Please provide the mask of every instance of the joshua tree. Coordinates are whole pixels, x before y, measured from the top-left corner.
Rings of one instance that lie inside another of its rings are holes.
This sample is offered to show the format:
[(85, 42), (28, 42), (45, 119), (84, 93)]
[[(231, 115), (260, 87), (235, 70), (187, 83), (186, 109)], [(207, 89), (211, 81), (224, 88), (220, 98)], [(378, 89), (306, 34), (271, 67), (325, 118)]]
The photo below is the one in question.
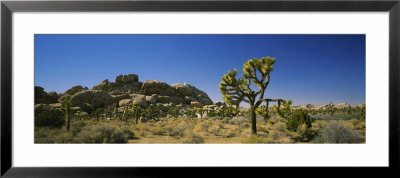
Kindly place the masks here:
[(146, 119), (144, 121), (154, 120), (155, 121), (159, 121), (160, 114), (161, 108), (161, 106), (160, 105), (156, 105), (152, 104), (144, 110), (143, 115)]
[(138, 122), (143, 113), (142, 107), (141, 109), (139, 105), (140, 104), (132, 104), (130, 111), (131, 111), (132, 115), (135, 119), (136, 124), (138, 124)]
[(285, 100), (287, 101), (283, 101), (283, 105), (281, 108), (279, 105), (275, 105), (273, 109), (277, 114), (283, 118), (287, 119), (291, 116), (293, 112), (291, 108), (292, 102), (292, 100)]
[[(243, 101), (250, 104), (250, 112), (252, 124), (252, 134), (257, 134), (256, 121), (256, 115), (255, 111), (261, 104), (264, 100), (264, 94), (270, 81), (270, 73), (274, 68), (275, 58), (269, 57), (263, 57), (259, 59), (255, 58), (251, 59), (244, 63), (243, 69), (243, 76), (236, 79), (237, 70), (230, 71), (223, 76), (219, 86), (219, 88), (223, 96), (225, 102), (230, 105), (239, 105)], [(254, 91), (252, 87), (250, 87), (254, 85), (258, 88), (258, 91)]]
[(71, 104), (69, 100), (65, 103), (64, 107), (65, 115), (67, 122), (67, 126), (66, 124), (67, 133), (70, 129), (71, 119), (71, 115), (70, 106)]
[(175, 106), (173, 107), (171, 107), (168, 112), (169, 112), (169, 114), (176, 118), (180, 115), (179, 111), (179, 107)]
[(95, 114), (93, 114), (96, 120), (97, 123), (100, 117), (102, 120), (102, 116), (104, 112), (104, 108), (97, 108), (93, 113)]
[(229, 117), (229, 119), (232, 119), (232, 117), (237, 116), (237, 115), (239, 112), (238, 106), (234, 107), (230, 105), (228, 105), (225, 110), (225, 116)]
[(265, 119), (263, 120), (268, 121), (270, 118), (269, 112), (267, 107), (265, 106), (260, 106), (260, 107), (256, 109), (256, 114), (260, 115)]
[(330, 103), (330, 104), (327, 105), (327, 111), (331, 113), (331, 116), (333, 116), (333, 115), (336, 111), (335, 105), (332, 104), (332, 100)]
[(203, 115), (205, 111), (203, 108), (198, 108), (196, 111), (196, 113), (200, 114), (200, 118), (202, 119), (203, 117)]

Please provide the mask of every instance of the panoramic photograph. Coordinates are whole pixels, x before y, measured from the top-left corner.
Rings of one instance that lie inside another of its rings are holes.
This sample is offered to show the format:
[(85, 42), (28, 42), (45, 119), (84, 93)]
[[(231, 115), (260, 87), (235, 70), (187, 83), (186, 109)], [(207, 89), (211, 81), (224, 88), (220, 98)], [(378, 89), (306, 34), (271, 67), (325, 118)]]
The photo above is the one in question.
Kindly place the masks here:
[(366, 47), (364, 34), (317, 34), (297, 35), (257, 34), (66, 34), (35, 34), (34, 42), (34, 144), (41, 144), (293, 144), (366, 144)]

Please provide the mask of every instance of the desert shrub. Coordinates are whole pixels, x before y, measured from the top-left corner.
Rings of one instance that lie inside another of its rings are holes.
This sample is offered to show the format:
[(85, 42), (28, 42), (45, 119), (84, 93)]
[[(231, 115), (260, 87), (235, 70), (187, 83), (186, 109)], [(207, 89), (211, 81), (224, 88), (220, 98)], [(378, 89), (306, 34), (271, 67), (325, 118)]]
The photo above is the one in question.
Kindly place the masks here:
[(207, 132), (211, 133), (217, 136), (219, 135), (219, 132), (221, 128), (219, 124), (215, 124), (217, 125), (213, 125), (207, 129)]
[(307, 112), (303, 110), (300, 109), (293, 112), (293, 114), (289, 117), (286, 125), (288, 129), (288, 130), (292, 131), (296, 131), (298, 127), (302, 125), (303, 124), (305, 124), (307, 128), (310, 128), (311, 126), (311, 119)]
[(364, 141), (359, 132), (348, 129), (345, 125), (339, 122), (332, 120), (323, 128), (318, 132), (318, 136), (312, 141), (315, 143), (360, 143)]
[(154, 135), (165, 135), (166, 133), (166, 131), (160, 127), (154, 127), (150, 129), (151, 133)]
[(178, 137), (182, 137), (184, 136), (184, 132), (186, 128), (184, 125), (178, 125), (171, 127), (171, 129), (170, 129), (168, 134), (169, 136)]
[(35, 143), (72, 143), (73, 141), (73, 137), (72, 133), (68, 132), (63, 129), (59, 128), (43, 127), (36, 127), (35, 129), (35, 133), (34, 137), (35, 139)]
[(225, 138), (229, 138), (237, 136), (236, 135), (236, 134), (235, 130), (228, 130), (224, 133), (223, 134), (224, 139)]
[(238, 128), (242, 129), (246, 128), (250, 128), (251, 124), (248, 122), (244, 122), (238, 126), (240, 127)]
[(53, 139), (54, 143), (73, 143), (73, 138), (74, 138), (71, 132), (64, 132), (53, 136)]
[(237, 125), (242, 125), (244, 123), (248, 123), (249, 120), (243, 117), (235, 117), (237, 118), (230, 119), (228, 123), (230, 124)]
[(65, 124), (64, 115), (64, 113), (59, 109), (51, 109), (43, 107), (39, 107), (35, 108), (35, 126), (38, 127), (46, 126), (59, 128)]
[(283, 133), (279, 131), (273, 130), (268, 134), (268, 137), (272, 139), (273, 140), (279, 140), (283, 135)]
[(300, 125), (297, 129), (297, 133), (303, 138), (308, 140), (312, 140), (316, 134), (316, 132), (310, 128), (306, 126), (308, 125), (305, 124)]
[(209, 129), (210, 124), (206, 123), (197, 123), (194, 128), (195, 131), (199, 132), (203, 132), (207, 131), (208, 127)]
[(239, 127), (238, 129), (241, 131), (241, 135), (242, 137), (246, 137), (250, 135), (252, 134), (250, 133), (252, 133), (250, 128), (247, 128), (243, 129)]
[(267, 127), (266, 125), (257, 125), (257, 130), (261, 132), (268, 132)]
[(276, 123), (272, 126), (273, 131), (274, 130), (276, 130), (281, 132), (285, 132), (286, 131), (286, 127), (285, 123), (281, 122), (278, 122)]
[(128, 128), (130, 127), (124, 126), (120, 127), (112, 124), (106, 123), (99, 123), (94, 125), (88, 126), (82, 129), (79, 133), (74, 141), (80, 143), (127, 143), (129, 139), (133, 139), (134, 137), (134, 133)]
[(192, 130), (188, 129), (187, 128), (184, 132), (184, 136), (185, 135), (183, 139), (182, 138), (182, 143), (186, 143), (195, 144), (204, 143), (204, 139), (200, 136), (198, 135), (193, 133)]
[(242, 143), (252, 144), (267, 143), (268, 143), (268, 139), (265, 137), (258, 135), (251, 135), (251, 136), (242, 141)]
[(75, 136), (83, 129), (86, 124), (84, 121), (78, 121), (71, 123), (71, 132), (73, 136)]

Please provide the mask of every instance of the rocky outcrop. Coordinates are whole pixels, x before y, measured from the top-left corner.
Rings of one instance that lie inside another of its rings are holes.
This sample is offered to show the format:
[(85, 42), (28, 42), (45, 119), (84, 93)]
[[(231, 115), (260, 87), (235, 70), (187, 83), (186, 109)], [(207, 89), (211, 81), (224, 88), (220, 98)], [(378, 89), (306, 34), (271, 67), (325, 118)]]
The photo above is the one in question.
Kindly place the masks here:
[(154, 94), (168, 96), (176, 96), (177, 94), (175, 90), (169, 85), (167, 83), (156, 80), (148, 80), (144, 82), (139, 93), (145, 95), (150, 95)]
[(53, 102), (56, 102), (54, 103), (58, 102), (58, 99), (62, 96), (53, 91), (50, 92), (48, 92), (48, 95), (52, 98)]
[(139, 82), (138, 81), (138, 75), (134, 74), (129, 74), (127, 75), (120, 75), (115, 78), (115, 82), (109, 82), (108, 79), (103, 81), (103, 82), (93, 87), (92, 90), (100, 90), (110, 92), (110, 94), (115, 95), (119, 95), (125, 93), (132, 93), (130, 94), (137, 93), (141, 88), (143, 83)]
[(74, 95), (74, 94), (84, 90), (88, 90), (88, 89), (87, 87), (83, 87), (80, 85), (76, 85), (78, 86), (75, 86), (65, 92), (65, 94)]
[(340, 103), (338, 104), (337, 105), (336, 103), (335, 108), (339, 109), (348, 108), (350, 107), (350, 105), (346, 103)]
[(172, 88), (174, 88), (180, 96), (184, 96), (187, 105), (194, 101), (193, 99), (195, 99), (199, 102), (204, 105), (209, 105), (214, 103), (212, 101), (206, 93), (200, 90), (193, 86), (186, 83), (182, 84), (177, 83), (172, 85)]
[(35, 100), (34, 103), (37, 104), (44, 104), (57, 103), (57, 98), (56, 100), (53, 96), (52, 97), (53, 93), (50, 95), (46, 92), (43, 90), (45, 89), (39, 86), (35, 86), (34, 88), (35, 98), (34, 96)]
[(73, 87), (62, 94), (58, 94), (55, 92), (49, 92), (49, 94), (43, 91), (43, 88), (38, 88), (37, 92), (35, 87), (35, 92), (40, 96), (45, 96), (40, 101), (46, 104), (57, 103), (57, 107), (63, 107), (67, 101), (71, 101), (72, 106), (70, 106), (89, 113), (93, 110), (99, 108), (104, 108), (112, 104), (116, 106), (118, 111), (122, 111), (128, 109), (133, 104), (139, 104), (143, 109), (151, 105), (159, 105), (166, 112), (172, 106), (188, 107), (190, 106), (200, 108), (204, 106), (213, 104), (213, 102), (206, 93), (189, 84), (174, 84), (171, 86), (164, 82), (156, 80), (148, 80), (144, 82), (139, 82), (139, 77), (135, 74), (128, 74), (126, 75), (120, 75), (115, 78), (114, 82), (110, 82), (108, 79), (95, 86), (90, 90), (86, 87), (83, 87), (79, 85)]
[(79, 92), (71, 96), (70, 100), (72, 106), (77, 106), (81, 107), (83, 111), (90, 112), (95, 108), (103, 108), (113, 103), (113, 98), (108, 92), (97, 90), (85, 90), (80, 92)]
[(132, 104), (138, 104), (140, 107), (145, 108), (149, 105), (148, 104), (146, 100), (146, 96), (145, 95), (135, 94), (132, 98)]

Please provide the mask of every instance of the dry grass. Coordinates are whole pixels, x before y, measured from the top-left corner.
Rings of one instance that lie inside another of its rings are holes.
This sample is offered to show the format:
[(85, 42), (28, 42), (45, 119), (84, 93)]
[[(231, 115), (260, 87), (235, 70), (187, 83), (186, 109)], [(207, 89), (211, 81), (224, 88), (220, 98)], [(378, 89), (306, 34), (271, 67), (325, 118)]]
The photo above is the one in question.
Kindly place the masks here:
[[(239, 117), (231, 119), (208, 118), (196, 119), (182, 117), (180, 118), (163, 118), (157, 122), (138, 123), (132, 122), (124, 122), (119, 120), (101, 121), (97, 122), (93, 120), (79, 121), (73, 121), (71, 125), (71, 131), (67, 133), (65, 127), (58, 129), (53, 129), (45, 127), (35, 128), (35, 143), (72, 143), (77, 142), (82, 143), (86, 141), (78, 141), (79, 139), (84, 140), (82, 137), (88, 137), (96, 133), (93, 126), (103, 124), (102, 128), (111, 132), (116, 132), (101, 142), (109, 142), (113, 139), (124, 143), (124, 139), (128, 138), (125, 133), (134, 133), (134, 137), (129, 137), (127, 143), (142, 143), (146, 144), (157, 143), (161, 143), (196, 144), (200, 143), (211, 144), (229, 144), (252, 143), (309, 143), (308, 140), (298, 141), (302, 136), (303, 132), (291, 132), (287, 130), (285, 120), (281, 118), (272, 118), (266, 122), (260, 119), (257, 120), (257, 128), (258, 136), (252, 135), (250, 119)], [(344, 120), (338, 121), (347, 128), (359, 132), (364, 139), (365, 137), (365, 121), (353, 120)], [(323, 120), (317, 120), (312, 123), (311, 130), (316, 132), (325, 127), (328, 122)]]

